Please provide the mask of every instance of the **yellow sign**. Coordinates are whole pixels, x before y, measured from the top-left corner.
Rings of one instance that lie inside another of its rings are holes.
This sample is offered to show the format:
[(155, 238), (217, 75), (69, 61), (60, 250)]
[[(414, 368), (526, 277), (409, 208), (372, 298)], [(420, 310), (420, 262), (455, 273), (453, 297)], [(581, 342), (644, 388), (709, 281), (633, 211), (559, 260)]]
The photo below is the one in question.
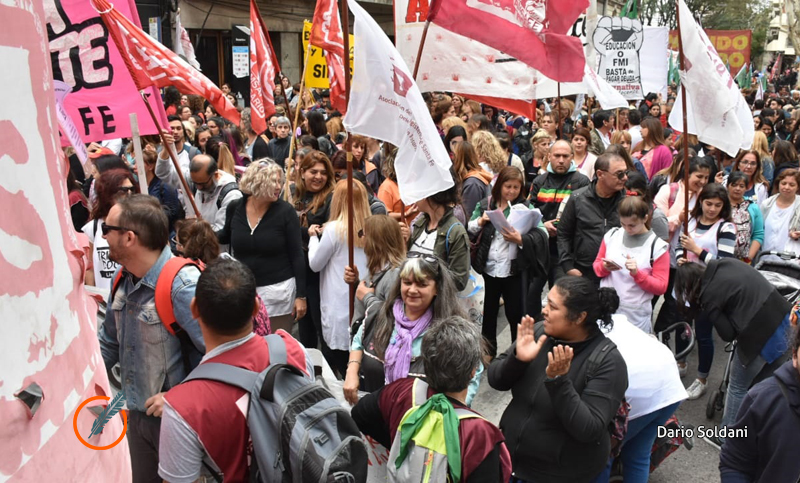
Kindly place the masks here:
[[(305, 86), (309, 88), (330, 88), (326, 60), (324, 50), (310, 45), (311, 51), (308, 57), (308, 66), (306, 70), (305, 82)], [(304, 57), (309, 46), (309, 41), (312, 23), (305, 20), (303, 32), (303, 43)], [(352, 79), (353, 63), (354, 41), (354, 36), (349, 34), (350, 44), (350, 74)]]

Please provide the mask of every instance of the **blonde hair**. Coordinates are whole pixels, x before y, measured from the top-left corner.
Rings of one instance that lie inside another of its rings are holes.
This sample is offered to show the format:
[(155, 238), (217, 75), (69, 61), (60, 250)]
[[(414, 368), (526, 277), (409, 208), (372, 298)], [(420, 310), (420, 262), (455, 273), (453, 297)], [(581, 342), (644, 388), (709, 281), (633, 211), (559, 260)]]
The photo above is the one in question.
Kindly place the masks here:
[(769, 146), (767, 138), (765, 134), (760, 130), (756, 130), (754, 134), (751, 150), (757, 152), (761, 159), (765, 158), (771, 158), (771, 153), (769, 150)]
[[(552, 141), (552, 138), (549, 133), (545, 130), (541, 128), (534, 133), (534, 134), (530, 142), (532, 147), (537, 143), (543, 139), (546, 138)], [(589, 141), (591, 140), (586, 140)]]
[(326, 122), (326, 126), (329, 134), (332, 140), (335, 140), (337, 135), (345, 130), (342, 122), (341, 117), (333, 117)]
[[(347, 220), (348, 215), (347, 198), (347, 180), (340, 180), (335, 186), (331, 203), (329, 222), (334, 221), (338, 222), (338, 234), (342, 239), (346, 240), (348, 227)], [(368, 200), (367, 190), (361, 182), (353, 182), (353, 228), (354, 234), (363, 233), (365, 220), (371, 216), (371, 212)], [(363, 248), (365, 243), (364, 237), (355, 236), (354, 245)]]
[(393, 268), (401, 266), (406, 259), (406, 247), (398, 222), (387, 215), (374, 215), (367, 218), (364, 223), (364, 231), (365, 237), (364, 251), (367, 258), (367, 264), (370, 274), (374, 274), (384, 269), (387, 265)]
[(471, 142), (474, 146), (480, 160), (488, 165), (494, 174), (499, 173), (502, 168), (506, 166), (507, 156), (505, 152), (501, 147), (494, 135), (487, 131), (477, 131), (472, 134)]
[(443, 120), (441, 124), (445, 135), (446, 136), (448, 132), (452, 127), (457, 126), (461, 126), (467, 132), (467, 123), (463, 121), (464, 120), (457, 116), (453, 116)]
[(223, 171), (235, 176), (235, 160), (233, 156), (227, 143), (225, 142), (220, 142), (219, 145), (218, 159), (217, 160), (218, 168)]
[(182, 121), (182, 124), (184, 128), (184, 130), (186, 134), (187, 141), (191, 143), (194, 143), (195, 139), (195, 129), (190, 122), (186, 121)]
[[(314, 98), (313, 94), (309, 88), (304, 87), (303, 91), (299, 95), (301, 96), (298, 102), (298, 107), (304, 111), (316, 105), (316, 102)], [(308, 103), (305, 99), (305, 95), (307, 93), (310, 100)]]
[[(612, 134), (611, 139), (611, 144), (622, 144), (623, 138), (629, 145), (632, 141), (631, 135), (628, 131), (622, 130), (617, 130)], [(591, 139), (587, 139), (588, 142), (591, 142)]]
[(239, 187), (242, 193), (253, 196), (255, 198), (267, 198), (281, 188), (284, 174), (283, 170), (279, 165), (269, 158), (264, 158), (253, 162), (247, 167), (239, 183)]

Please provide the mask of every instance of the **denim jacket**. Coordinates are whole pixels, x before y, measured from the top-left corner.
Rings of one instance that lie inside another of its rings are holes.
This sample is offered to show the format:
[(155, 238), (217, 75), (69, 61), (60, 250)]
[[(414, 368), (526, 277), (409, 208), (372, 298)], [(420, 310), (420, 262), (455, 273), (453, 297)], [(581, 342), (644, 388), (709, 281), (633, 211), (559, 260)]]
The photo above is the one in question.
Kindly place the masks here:
[[(129, 410), (145, 411), (145, 401), (155, 394), (165, 391), (178, 384), (186, 377), (178, 338), (169, 333), (161, 322), (155, 307), (155, 286), (162, 268), (172, 256), (170, 249), (167, 245), (156, 262), (140, 281), (134, 283), (131, 273), (124, 271), (114, 298), (109, 297), (109, 307), (103, 327), (99, 332), (99, 340), (102, 354), (107, 370), (120, 363), (122, 387)], [(193, 344), (200, 351), (192, 361), (195, 367), (205, 352), (205, 346), (198, 323), (191, 315), (190, 305), (200, 273), (196, 267), (189, 266), (183, 268), (174, 279), (172, 286), (172, 299), (176, 320), (188, 334)]]

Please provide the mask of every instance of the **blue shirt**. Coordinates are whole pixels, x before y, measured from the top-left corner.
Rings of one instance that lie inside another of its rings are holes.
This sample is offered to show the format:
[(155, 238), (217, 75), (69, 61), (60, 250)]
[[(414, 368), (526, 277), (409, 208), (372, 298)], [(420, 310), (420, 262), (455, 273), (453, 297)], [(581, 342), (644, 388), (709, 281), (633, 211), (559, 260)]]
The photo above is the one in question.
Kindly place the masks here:
[[(180, 383), (187, 375), (184, 368), (179, 339), (168, 332), (159, 318), (155, 305), (155, 286), (162, 269), (172, 256), (170, 248), (166, 245), (156, 262), (140, 280), (136, 281), (131, 273), (124, 271), (115, 295), (109, 295), (109, 303), (104, 324), (98, 335), (102, 354), (107, 371), (120, 362), (122, 388), (130, 410), (145, 411), (145, 403), (147, 399)], [(191, 362), (195, 367), (206, 350), (198, 322), (191, 316), (190, 305), (200, 273), (195, 266), (187, 266), (180, 270), (173, 281), (171, 294), (174, 314), (178, 323), (184, 329), (199, 352)]]

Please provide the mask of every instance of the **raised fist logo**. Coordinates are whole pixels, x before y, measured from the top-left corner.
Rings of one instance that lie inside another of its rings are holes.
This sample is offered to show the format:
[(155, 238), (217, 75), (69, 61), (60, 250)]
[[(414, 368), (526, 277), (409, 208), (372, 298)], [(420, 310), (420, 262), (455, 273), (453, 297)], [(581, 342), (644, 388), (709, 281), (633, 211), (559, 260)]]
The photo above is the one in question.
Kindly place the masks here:
[(594, 46), (600, 57), (600, 65), (598, 72), (605, 80), (616, 88), (627, 99), (639, 99), (643, 98), (641, 83), (639, 52), (644, 42), (644, 30), (640, 20), (623, 17), (601, 17), (598, 23), (592, 39)]

